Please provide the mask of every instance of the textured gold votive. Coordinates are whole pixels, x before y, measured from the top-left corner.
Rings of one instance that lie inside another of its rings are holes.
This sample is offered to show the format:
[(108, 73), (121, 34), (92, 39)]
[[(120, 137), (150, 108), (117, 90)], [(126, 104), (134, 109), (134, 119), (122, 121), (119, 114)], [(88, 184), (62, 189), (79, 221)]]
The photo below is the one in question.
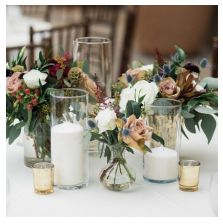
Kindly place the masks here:
[(54, 170), (54, 166), (52, 163), (44, 162), (40, 162), (35, 164), (34, 164), (32, 169), (33, 171), (34, 185), (34, 189), (35, 193), (40, 194), (49, 194), (54, 192), (53, 186)]
[(200, 163), (199, 161), (191, 160), (181, 160), (179, 163), (179, 189), (183, 191), (196, 191), (198, 190), (199, 178)]

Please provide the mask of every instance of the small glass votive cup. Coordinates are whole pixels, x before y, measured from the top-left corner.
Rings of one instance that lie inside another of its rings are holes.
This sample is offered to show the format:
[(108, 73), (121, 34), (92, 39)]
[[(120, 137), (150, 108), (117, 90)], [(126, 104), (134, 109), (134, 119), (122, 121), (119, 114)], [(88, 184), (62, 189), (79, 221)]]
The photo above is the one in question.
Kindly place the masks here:
[(188, 191), (193, 192), (198, 190), (199, 178), (200, 166), (200, 162), (195, 160), (181, 160), (179, 163), (179, 189), (183, 191)]
[(34, 184), (34, 189), (35, 193), (44, 195), (49, 194), (54, 192), (53, 186), (54, 182), (54, 166), (52, 163), (46, 162), (38, 162), (40, 163), (35, 163), (32, 168), (33, 172)]

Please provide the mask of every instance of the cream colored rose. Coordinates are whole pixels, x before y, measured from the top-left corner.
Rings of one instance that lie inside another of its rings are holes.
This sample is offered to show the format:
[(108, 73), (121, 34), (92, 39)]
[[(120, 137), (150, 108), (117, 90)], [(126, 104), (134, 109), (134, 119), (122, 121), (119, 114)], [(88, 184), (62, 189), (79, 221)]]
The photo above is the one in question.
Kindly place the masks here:
[(104, 131), (110, 130), (114, 130), (116, 126), (116, 124), (115, 122), (117, 117), (115, 112), (109, 108), (106, 108), (106, 109), (99, 111), (99, 112), (95, 118), (95, 119), (97, 123), (97, 125), (99, 129), (99, 133), (106, 132)]
[(45, 73), (39, 72), (41, 71), (35, 70), (34, 69), (30, 71), (23, 76), (24, 81), (28, 88), (33, 89), (39, 88), (41, 82), (41, 85), (45, 85), (46, 83), (47, 74)]

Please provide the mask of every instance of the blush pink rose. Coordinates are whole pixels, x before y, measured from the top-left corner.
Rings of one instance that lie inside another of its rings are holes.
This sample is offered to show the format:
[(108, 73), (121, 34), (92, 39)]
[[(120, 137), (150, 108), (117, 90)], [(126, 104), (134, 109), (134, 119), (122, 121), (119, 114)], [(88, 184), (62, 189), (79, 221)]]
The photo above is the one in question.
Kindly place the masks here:
[(19, 90), (19, 88), (22, 84), (23, 83), (22, 79), (19, 78), (21, 74), (20, 72), (15, 72), (11, 77), (7, 77), (6, 84), (6, 89), (7, 93), (14, 93)]

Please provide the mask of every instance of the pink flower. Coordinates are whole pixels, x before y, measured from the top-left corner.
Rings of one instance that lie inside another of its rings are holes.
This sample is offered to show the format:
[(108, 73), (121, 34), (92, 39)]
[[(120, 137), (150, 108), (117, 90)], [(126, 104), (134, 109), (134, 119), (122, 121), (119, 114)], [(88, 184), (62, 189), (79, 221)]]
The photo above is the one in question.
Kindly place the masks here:
[(21, 73), (19, 72), (14, 73), (11, 77), (7, 77), (6, 84), (6, 89), (7, 93), (14, 93), (18, 91), (23, 82), (21, 78), (20, 80), (20, 77)]
[(177, 85), (175, 81), (170, 77), (166, 77), (168, 78), (165, 78), (160, 82), (159, 87), (161, 95), (168, 98), (177, 99), (179, 97), (180, 93), (180, 89)]

